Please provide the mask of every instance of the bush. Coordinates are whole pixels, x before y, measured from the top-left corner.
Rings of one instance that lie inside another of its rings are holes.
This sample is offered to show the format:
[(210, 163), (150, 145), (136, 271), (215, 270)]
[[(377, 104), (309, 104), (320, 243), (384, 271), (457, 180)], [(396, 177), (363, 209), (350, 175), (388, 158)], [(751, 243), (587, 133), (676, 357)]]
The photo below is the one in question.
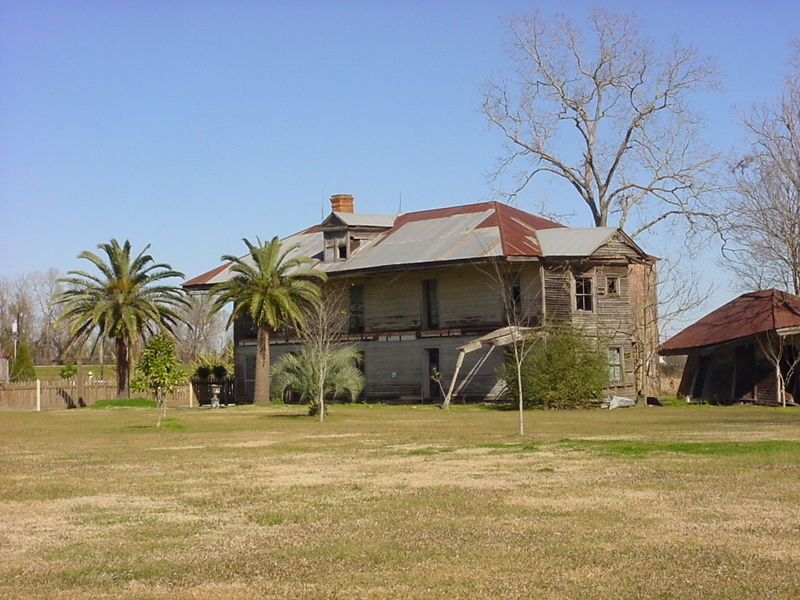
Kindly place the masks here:
[(71, 363), (67, 363), (60, 369), (59, 374), (62, 379), (69, 379), (76, 376), (77, 372), (77, 367)]
[[(573, 327), (566, 325), (557, 325), (543, 329), (540, 335), (524, 342), (522, 369), (523, 402), (525, 407), (560, 409), (586, 407), (593, 400), (601, 398), (608, 385), (609, 378), (607, 353), (605, 349)], [(519, 396), (515, 360), (509, 355), (501, 373), (506, 385), (505, 400), (516, 403)]]

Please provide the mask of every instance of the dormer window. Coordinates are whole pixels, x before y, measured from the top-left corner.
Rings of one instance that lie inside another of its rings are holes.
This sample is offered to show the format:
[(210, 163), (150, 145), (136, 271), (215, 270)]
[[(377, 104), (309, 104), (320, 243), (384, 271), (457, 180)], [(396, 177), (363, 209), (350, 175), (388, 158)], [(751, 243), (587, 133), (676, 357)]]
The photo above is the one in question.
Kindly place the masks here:
[(349, 260), (360, 246), (374, 239), (384, 232), (392, 228), (395, 220), (394, 216), (383, 215), (355, 214), (353, 210), (353, 196), (346, 194), (338, 194), (331, 197), (331, 205), (333, 212), (321, 222), (319, 228), (323, 233), (324, 243), (323, 262), (336, 262)]
[(328, 231), (324, 233), (325, 245), (325, 253), (324, 258), (325, 262), (333, 262), (342, 260), (346, 260), (349, 256), (349, 237), (346, 231)]

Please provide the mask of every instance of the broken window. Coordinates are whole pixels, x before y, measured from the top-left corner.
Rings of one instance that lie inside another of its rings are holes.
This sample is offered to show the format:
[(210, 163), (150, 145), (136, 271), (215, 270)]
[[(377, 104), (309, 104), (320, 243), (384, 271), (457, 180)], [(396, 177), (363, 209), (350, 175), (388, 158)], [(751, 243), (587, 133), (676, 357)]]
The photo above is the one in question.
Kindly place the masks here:
[(619, 382), (623, 381), (622, 349), (618, 347), (608, 348), (609, 380), (612, 382)]
[(593, 292), (592, 277), (575, 277), (575, 301), (576, 309), (580, 311), (593, 312)]
[(620, 292), (620, 281), (618, 276), (608, 276), (606, 279), (606, 293), (609, 295), (618, 295)]
[(339, 232), (325, 232), (325, 243), (324, 262), (334, 262), (340, 260), (345, 260), (349, 257), (348, 236), (346, 231)]

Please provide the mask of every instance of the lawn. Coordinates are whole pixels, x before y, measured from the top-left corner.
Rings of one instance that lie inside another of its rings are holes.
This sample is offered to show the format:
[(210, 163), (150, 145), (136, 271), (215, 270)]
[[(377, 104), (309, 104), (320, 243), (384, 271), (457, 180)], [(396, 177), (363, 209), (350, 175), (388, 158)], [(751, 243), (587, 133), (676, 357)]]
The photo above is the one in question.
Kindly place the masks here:
[(303, 407), (249, 407), (169, 410), (166, 427), (155, 430), (156, 409), (126, 408), (35, 413), (0, 413), (0, 597), (11, 599), (406, 599), (667, 599), (800, 598), (800, 409), (691, 406), (592, 411), (526, 413), (526, 437), (516, 436), (516, 413), (480, 408), (334, 406), (323, 424), (306, 416)]

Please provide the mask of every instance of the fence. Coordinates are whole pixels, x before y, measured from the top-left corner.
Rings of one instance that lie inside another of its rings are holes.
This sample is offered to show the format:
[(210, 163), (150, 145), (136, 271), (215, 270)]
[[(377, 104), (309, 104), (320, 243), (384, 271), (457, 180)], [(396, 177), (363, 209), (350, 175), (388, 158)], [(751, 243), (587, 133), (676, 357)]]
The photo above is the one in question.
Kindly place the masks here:
[[(98, 381), (84, 382), (80, 393), (75, 379), (58, 381), (38, 381), (7, 383), (0, 383), (0, 410), (45, 411), (66, 409), (92, 405), (99, 400), (116, 398), (116, 381)], [(196, 399), (189, 383), (174, 387), (174, 391), (167, 399), (167, 406), (172, 407), (197, 405)], [(139, 396), (152, 397), (148, 394), (137, 394)]]

